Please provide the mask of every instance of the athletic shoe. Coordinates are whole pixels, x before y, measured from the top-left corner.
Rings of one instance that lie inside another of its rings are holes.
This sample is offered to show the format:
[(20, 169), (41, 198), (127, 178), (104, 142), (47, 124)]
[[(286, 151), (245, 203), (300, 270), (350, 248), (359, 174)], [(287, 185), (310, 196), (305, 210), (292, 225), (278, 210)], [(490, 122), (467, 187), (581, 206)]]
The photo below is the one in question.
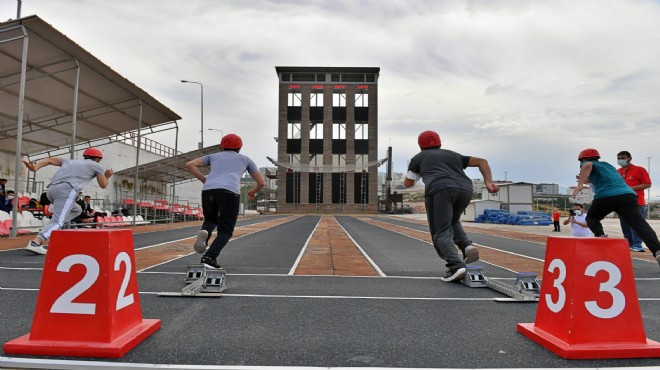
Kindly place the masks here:
[(441, 280), (448, 282), (460, 281), (464, 277), (466, 272), (466, 268), (464, 267), (460, 267), (462, 268), (452, 268), (448, 269), (443, 277), (441, 277)]
[(637, 252), (644, 252), (644, 248), (640, 245), (633, 245), (635, 246), (630, 246), (630, 251)]
[(469, 264), (475, 262), (479, 260), (479, 250), (475, 247), (472, 245), (468, 245), (463, 252), (464, 256), (464, 263)]
[(38, 254), (43, 255), (47, 254), (47, 250), (45, 246), (37, 244), (32, 241), (30, 241), (26, 247), (25, 249), (35, 254)]
[(656, 251), (656, 257), (655, 255), (656, 260), (660, 266), (660, 251), (658, 251), (657, 253)]
[(221, 269), (222, 267), (217, 262), (215, 258), (212, 258), (207, 256), (203, 256), (200, 263), (203, 264), (206, 268), (217, 269)]
[(208, 237), (208, 232), (205, 230), (200, 230), (197, 235), (197, 238), (194, 244), (194, 250), (198, 253), (204, 253), (206, 250), (206, 241)]

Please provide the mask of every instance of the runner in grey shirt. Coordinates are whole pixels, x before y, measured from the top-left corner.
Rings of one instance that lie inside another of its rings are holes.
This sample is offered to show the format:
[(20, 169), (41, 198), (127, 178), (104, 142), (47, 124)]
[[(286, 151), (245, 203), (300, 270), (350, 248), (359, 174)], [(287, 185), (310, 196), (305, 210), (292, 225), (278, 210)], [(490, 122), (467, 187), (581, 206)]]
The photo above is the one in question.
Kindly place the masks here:
[[(234, 134), (228, 134), (222, 138), (220, 145), (221, 152), (209, 155), (189, 161), (186, 165), (188, 171), (203, 183), (202, 194), (202, 206), (204, 217), (202, 228), (198, 233), (194, 248), (199, 253), (205, 253), (200, 262), (209, 268), (222, 268), (217, 262), (217, 258), (233, 234), (238, 215), (240, 202), (240, 180), (243, 174), (247, 171), (256, 182), (255, 187), (248, 192), (248, 197), (253, 200), (257, 194), (265, 185), (265, 181), (252, 160), (239, 152), (242, 147), (242, 141), (240, 137)], [(206, 248), (212, 232), (217, 226), (217, 235), (208, 250)], [(199, 167), (210, 166), (211, 168), (209, 175), (205, 176), (200, 172)]]
[[(421, 176), (425, 185), (425, 203), (427, 214), (427, 219), (435, 250), (440, 257), (446, 261), (447, 272), (441, 279), (445, 281), (460, 281), (466, 273), (466, 263), (476, 262), (479, 258), (478, 248), (474, 247), (461, 226), (460, 217), (472, 199), (473, 188), (471, 181), (463, 171), (468, 167), (478, 167), (484, 178), (484, 182), (488, 191), (492, 193), (498, 191), (497, 185), (493, 184), (491, 172), (487, 160), (481, 158), (465, 156), (449, 150), (441, 149), (441, 143), (439, 135), (433, 131), (425, 131), (418, 136), (418, 143), (421, 151), (411, 159), (404, 183), (404, 187), (412, 187)], [(462, 251), (464, 258), (460, 259), (456, 246)]]
[(61, 229), (63, 225), (79, 215), (82, 211), (76, 200), (77, 194), (95, 178), (101, 188), (107, 188), (108, 180), (114, 172), (110, 169), (106, 170), (99, 164), (104, 154), (97, 148), (88, 148), (83, 153), (83, 160), (72, 160), (64, 158), (47, 158), (34, 163), (22, 161), (30, 171), (36, 171), (41, 168), (49, 165), (53, 165), (61, 167), (52, 178), (47, 190), (47, 197), (52, 203), (52, 215), (50, 223), (42, 228), (36, 237), (28, 243), (26, 250), (38, 254), (47, 254), (47, 249), (42, 244), (49, 239), (52, 231)]

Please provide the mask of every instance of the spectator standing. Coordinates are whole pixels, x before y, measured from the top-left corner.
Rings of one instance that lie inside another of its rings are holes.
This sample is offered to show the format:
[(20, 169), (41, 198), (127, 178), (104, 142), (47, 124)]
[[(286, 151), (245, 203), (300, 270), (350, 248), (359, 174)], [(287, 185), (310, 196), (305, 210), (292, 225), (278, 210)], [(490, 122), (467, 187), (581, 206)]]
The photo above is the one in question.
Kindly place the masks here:
[(586, 214), (583, 210), (583, 207), (581, 203), (574, 203), (572, 207), (573, 207), (569, 212), (569, 216), (563, 223), (565, 226), (570, 224), (571, 228), (571, 236), (578, 237), (588, 237), (592, 236), (592, 234), (586, 223)]
[(560, 226), (560, 220), (561, 216), (559, 211), (558, 209), (554, 209), (552, 216), (554, 228), (553, 232), (559, 232), (561, 231)]
[[(627, 185), (631, 187), (636, 192), (640, 212), (645, 219), (647, 208), (644, 191), (652, 186), (652, 183), (648, 173), (643, 167), (637, 166), (631, 163), (632, 157), (628, 151), (622, 151), (617, 154), (617, 160), (619, 167), (618, 172), (623, 178)], [(628, 240), (630, 250), (637, 252), (644, 252), (642, 245), (642, 240), (633, 229), (632, 230), (626, 221), (620, 218), (620, 223), (624, 237)]]
[[(441, 141), (439, 135), (433, 131), (423, 131), (418, 138), (418, 144), (421, 151), (411, 159), (404, 181), (404, 187), (412, 187), (421, 178), (425, 185), (425, 205), (430, 232), (436, 252), (440, 258), (446, 261), (447, 271), (441, 279), (445, 281), (460, 281), (466, 273), (466, 264), (477, 261), (479, 257), (479, 252), (465, 232), (460, 222), (460, 217), (471, 201), (473, 192), (472, 182), (463, 171), (468, 167), (478, 167), (484, 179), (484, 183), (488, 192), (493, 193), (498, 191), (498, 187), (492, 181), (492, 174), (487, 160), (476, 157), (464, 156), (455, 152), (441, 148)], [(463, 254), (463, 259), (458, 255), (457, 245)]]
[(586, 218), (587, 224), (596, 237), (606, 237), (601, 221), (609, 213), (616, 212), (620, 218), (624, 219), (633, 230), (635, 230), (650, 250), (660, 266), (660, 242), (655, 232), (640, 213), (636, 193), (625, 182), (615, 167), (608, 163), (599, 161), (600, 155), (598, 150), (589, 148), (579, 153), (578, 158), (580, 162), (580, 171), (578, 183), (572, 194), (574, 199), (587, 183), (591, 183), (595, 192), (593, 201)]

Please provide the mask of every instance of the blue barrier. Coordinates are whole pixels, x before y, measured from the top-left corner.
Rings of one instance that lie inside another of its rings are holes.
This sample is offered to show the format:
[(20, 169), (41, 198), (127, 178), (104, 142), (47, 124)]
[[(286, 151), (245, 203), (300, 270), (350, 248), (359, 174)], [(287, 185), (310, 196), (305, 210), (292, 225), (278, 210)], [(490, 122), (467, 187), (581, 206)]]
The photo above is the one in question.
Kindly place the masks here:
[(473, 222), (484, 223), (503, 224), (527, 226), (544, 226), (551, 225), (553, 222), (550, 215), (542, 212), (534, 211), (518, 211), (517, 214), (512, 214), (506, 210), (486, 209), (484, 213), (477, 216)]

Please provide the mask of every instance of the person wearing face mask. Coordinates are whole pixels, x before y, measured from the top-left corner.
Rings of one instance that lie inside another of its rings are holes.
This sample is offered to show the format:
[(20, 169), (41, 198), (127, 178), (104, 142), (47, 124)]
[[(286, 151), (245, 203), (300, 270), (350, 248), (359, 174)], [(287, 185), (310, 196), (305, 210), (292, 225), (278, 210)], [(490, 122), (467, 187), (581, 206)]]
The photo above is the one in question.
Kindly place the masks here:
[[(623, 178), (627, 185), (633, 189), (637, 195), (637, 201), (643, 218), (646, 216), (647, 207), (645, 200), (644, 190), (650, 188), (652, 184), (648, 172), (642, 167), (631, 164), (631, 154), (627, 151), (622, 151), (617, 154), (617, 159), (619, 167), (618, 172)], [(640, 252), (644, 252), (642, 245), (642, 240), (637, 234), (623, 219), (619, 219), (624, 237), (628, 240), (629, 246), (631, 251)]]
[(579, 152), (580, 171), (578, 183), (572, 194), (574, 199), (589, 181), (595, 190), (594, 199), (586, 218), (587, 225), (596, 237), (606, 237), (601, 221), (611, 212), (616, 212), (620, 218), (627, 222), (630, 227), (638, 234), (650, 250), (660, 266), (660, 243), (656, 233), (640, 213), (635, 191), (628, 186), (620, 175), (615, 167), (608, 163), (599, 161), (600, 155), (596, 149), (589, 148)]
[(6, 192), (6, 196), (0, 201), (0, 210), (10, 213), (11, 212), (13, 208), (14, 198), (14, 191), (10, 190)]
[(573, 203), (573, 209), (569, 211), (569, 216), (563, 223), (565, 226), (570, 224), (571, 228), (571, 236), (576, 237), (588, 237), (592, 236), (592, 234), (586, 223), (586, 213), (583, 212), (582, 204), (578, 203)]

